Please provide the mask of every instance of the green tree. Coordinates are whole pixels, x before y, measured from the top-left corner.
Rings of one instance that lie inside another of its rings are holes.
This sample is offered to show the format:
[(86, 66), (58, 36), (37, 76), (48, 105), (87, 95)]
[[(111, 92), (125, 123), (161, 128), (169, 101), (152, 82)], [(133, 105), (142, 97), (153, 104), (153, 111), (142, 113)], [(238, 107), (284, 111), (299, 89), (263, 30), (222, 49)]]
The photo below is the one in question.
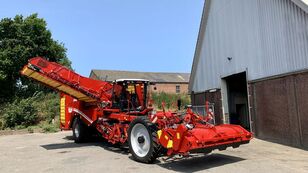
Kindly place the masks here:
[(47, 90), (47, 89), (39, 85), (20, 75), (20, 71), (30, 58), (38, 56), (44, 57), (50, 61), (58, 62), (70, 68), (71, 68), (71, 64), (66, 55), (66, 49), (63, 44), (53, 39), (51, 33), (47, 28), (47, 24), (45, 20), (41, 18), (38, 18), (38, 14), (33, 14), (25, 18), (19, 14), (14, 18), (5, 18), (0, 21), (0, 104), (8, 101), (12, 101), (14, 97), (28, 97), (32, 95), (37, 91)]

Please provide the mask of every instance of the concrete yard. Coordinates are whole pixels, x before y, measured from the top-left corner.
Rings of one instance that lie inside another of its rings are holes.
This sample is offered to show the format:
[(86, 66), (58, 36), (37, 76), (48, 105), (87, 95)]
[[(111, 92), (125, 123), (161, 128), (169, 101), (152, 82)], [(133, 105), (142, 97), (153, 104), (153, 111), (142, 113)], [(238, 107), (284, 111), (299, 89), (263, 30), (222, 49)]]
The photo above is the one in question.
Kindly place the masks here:
[(262, 173), (271, 172), (308, 172), (308, 151), (303, 150), (255, 139), (249, 145), (244, 145), (237, 149), (230, 149), (221, 152), (216, 151), (208, 155), (200, 155), (190, 158), (164, 161), (161, 157), (155, 164), (144, 164), (133, 161), (127, 149), (114, 148), (112, 145), (100, 142), (95, 142), (83, 144), (75, 144), (72, 139), (71, 132), (61, 132), (53, 134), (41, 134), (37, 133), (33, 134), (20, 135), (0, 136), (0, 173), (15, 172), (66, 172), (64, 173), (73, 172), (146, 172), (207, 172), (235, 172), (237, 173), (258, 172)]

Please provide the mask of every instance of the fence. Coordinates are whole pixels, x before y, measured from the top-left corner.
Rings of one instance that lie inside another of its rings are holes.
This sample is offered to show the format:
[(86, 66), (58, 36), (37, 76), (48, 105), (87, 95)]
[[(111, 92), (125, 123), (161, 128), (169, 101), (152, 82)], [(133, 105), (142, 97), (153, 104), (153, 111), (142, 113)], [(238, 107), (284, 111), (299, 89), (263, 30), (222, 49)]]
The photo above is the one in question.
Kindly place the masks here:
[(207, 113), (210, 112), (212, 113), (213, 118), (212, 122), (208, 122), (215, 125), (216, 124), (215, 120), (215, 116), (214, 111), (215, 113), (214, 106), (215, 106), (214, 103), (209, 103), (208, 106), (208, 110), (207, 112), (206, 107), (205, 105), (201, 105), (193, 106), (192, 107), (193, 112), (199, 115), (200, 116), (207, 116)]

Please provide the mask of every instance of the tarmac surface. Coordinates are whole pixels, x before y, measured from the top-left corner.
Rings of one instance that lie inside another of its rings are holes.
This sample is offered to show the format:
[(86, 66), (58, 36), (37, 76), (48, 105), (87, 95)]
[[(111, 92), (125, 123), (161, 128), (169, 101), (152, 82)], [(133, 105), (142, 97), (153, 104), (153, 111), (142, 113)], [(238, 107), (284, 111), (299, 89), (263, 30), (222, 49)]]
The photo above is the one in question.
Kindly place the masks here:
[(52, 134), (42, 134), (38, 133), (18, 135), (0, 136), (0, 173), (17, 172), (48, 172), (67, 173), (72, 172), (76, 173), (83, 172), (135, 172), (144, 172), (148, 173), (153, 172), (157, 173), (162, 172), (192, 172), (243, 173), (252, 172), (261, 173), (288, 172), (292, 173), (303, 172), (308, 172), (308, 151), (259, 140), (254, 138), (249, 145), (243, 145), (236, 149), (229, 148), (225, 151), (216, 151), (207, 155), (200, 154), (189, 158), (180, 159), (176, 158), (165, 160), (167, 158), (159, 158), (155, 164), (144, 164), (133, 161), (129, 153), (127, 148), (118, 148), (104, 142), (98, 141), (82, 144), (75, 144), (72, 139), (71, 132), (60, 132)]

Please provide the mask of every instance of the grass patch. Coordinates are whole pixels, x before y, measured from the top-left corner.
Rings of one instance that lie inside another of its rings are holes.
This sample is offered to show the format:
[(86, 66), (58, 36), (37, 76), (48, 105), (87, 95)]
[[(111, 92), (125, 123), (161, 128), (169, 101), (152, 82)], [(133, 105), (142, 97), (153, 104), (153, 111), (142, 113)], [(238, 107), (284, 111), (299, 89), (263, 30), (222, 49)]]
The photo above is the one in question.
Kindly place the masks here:
[(27, 130), (29, 133), (34, 133), (34, 129), (32, 127), (28, 127)]
[(45, 133), (54, 133), (60, 131), (59, 126), (59, 124), (57, 123), (53, 123), (43, 122), (38, 125), (42, 132)]

